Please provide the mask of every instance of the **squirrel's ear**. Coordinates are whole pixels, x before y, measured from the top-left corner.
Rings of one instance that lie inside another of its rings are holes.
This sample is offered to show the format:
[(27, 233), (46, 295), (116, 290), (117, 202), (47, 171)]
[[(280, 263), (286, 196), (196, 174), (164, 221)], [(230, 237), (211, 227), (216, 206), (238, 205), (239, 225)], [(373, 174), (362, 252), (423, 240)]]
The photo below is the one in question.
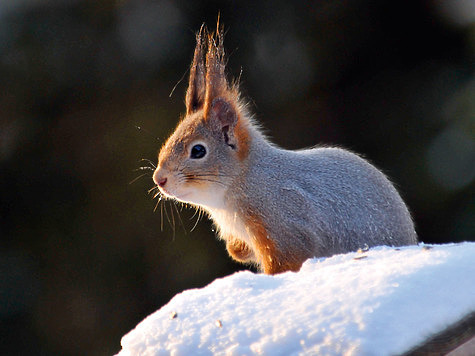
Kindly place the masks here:
[(203, 49), (204, 47), (203, 34), (206, 30), (203, 24), (195, 38), (197, 43), (195, 48), (193, 61), (190, 70), (189, 86), (186, 95), (186, 104), (187, 114), (190, 114), (202, 108), (204, 104), (206, 88), (205, 77), (205, 69)]
[(206, 89), (205, 100), (203, 110), (203, 118), (209, 122), (216, 128), (222, 132), (225, 143), (234, 150), (238, 150), (238, 156), (241, 160), (247, 155), (249, 143), (249, 138), (239, 114), (239, 95), (236, 87), (229, 88), (225, 73), (225, 65), (223, 39), (223, 31), (218, 22), (216, 33), (208, 36), (208, 49), (206, 55)]
[(238, 115), (233, 105), (224, 98), (219, 97), (214, 99), (209, 110), (209, 117), (213, 122), (218, 124), (221, 128), (228, 127), (233, 128), (237, 123)]
[[(241, 137), (243, 148), (246, 144), (245, 135), (242, 134), (242, 124), (240, 129), (238, 129), (238, 124), (239, 116), (233, 104), (224, 98), (218, 97), (220, 98), (215, 98), (210, 106), (208, 118), (209, 122), (222, 132), (223, 138), (226, 144), (234, 150), (238, 147), (239, 137)], [(244, 152), (244, 148), (240, 151)]]

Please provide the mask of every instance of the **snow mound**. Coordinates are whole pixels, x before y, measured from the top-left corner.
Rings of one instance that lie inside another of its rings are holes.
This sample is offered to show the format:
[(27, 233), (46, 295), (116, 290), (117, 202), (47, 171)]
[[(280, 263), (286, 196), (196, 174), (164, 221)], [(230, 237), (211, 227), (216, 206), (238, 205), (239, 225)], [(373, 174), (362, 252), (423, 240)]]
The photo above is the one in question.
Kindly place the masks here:
[(405, 352), (475, 310), (475, 243), (412, 246), (402, 248), (378, 247), (366, 252), (337, 255), (329, 258), (308, 260), (298, 273), (289, 272), (274, 276), (242, 272), (214, 281), (205, 288), (189, 290), (177, 295), (166, 305), (148, 317), (121, 339), (122, 351), (117, 355), (184, 355), (207, 354), (240, 355), (387, 355)]

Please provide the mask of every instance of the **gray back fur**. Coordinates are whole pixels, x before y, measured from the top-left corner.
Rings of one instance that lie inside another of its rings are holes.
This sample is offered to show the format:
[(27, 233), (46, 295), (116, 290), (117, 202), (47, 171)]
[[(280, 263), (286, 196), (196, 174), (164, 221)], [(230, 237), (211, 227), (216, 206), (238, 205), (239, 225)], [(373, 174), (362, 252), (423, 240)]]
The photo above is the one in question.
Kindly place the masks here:
[(280, 237), (274, 240), (281, 251), (291, 254), (295, 253), (318, 257), (354, 251), (365, 246), (389, 245), (394, 246), (417, 244), (417, 237), (409, 211), (395, 188), (384, 174), (358, 155), (339, 148), (316, 148), (299, 151), (288, 151), (272, 146), (256, 129), (251, 128), (252, 141), (248, 164), (249, 168), (230, 189), (229, 194), (234, 197), (240, 197), (236, 209), (244, 209), (250, 206), (264, 218), (268, 235)]

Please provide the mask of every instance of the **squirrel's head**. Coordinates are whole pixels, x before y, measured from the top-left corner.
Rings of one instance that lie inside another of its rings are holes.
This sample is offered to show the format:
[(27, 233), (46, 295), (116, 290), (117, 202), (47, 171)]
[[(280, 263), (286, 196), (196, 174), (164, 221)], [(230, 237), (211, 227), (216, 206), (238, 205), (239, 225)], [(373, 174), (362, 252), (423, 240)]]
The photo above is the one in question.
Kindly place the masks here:
[(240, 103), (237, 85), (230, 86), (226, 80), (225, 71), (223, 39), (223, 31), (218, 29), (215, 34), (210, 34), (202, 27), (196, 37), (197, 42), (190, 71), (189, 85), (186, 95), (186, 115), (160, 151), (158, 165), (153, 176), (154, 181), (164, 195), (185, 202), (207, 207), (221, 207), (225, 191), (235, 177), (241, 173), (248, 155), (250, 142), (249, 129), (249, 122)]

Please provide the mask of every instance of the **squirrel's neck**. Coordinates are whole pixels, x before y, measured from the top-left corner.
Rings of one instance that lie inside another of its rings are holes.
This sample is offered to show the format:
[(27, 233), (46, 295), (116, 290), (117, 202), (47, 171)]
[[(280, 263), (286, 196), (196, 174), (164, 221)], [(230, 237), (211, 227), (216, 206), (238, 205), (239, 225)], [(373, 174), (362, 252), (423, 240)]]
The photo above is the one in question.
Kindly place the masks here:
[(243, 168), (242, 176), (245, 176), (248, 170), (252, 169), (261, 162), (266, 160), (270, 158), (280, 150), (280, 149), (270, 142), (266, 136), (262, 133), (260, 128), (249, 119), (246, 127), (249, 139), (249, 143), (248, 154), (244, 163), (246, 165)]
[[(248, 217), (249, 211), (254, 211), (253, 200), (255, 197), (255, 193), (259, 186), (251, 176), (253, 171), (260, 170), (266, 166), (272, 165), (273, 156), (276, 156), (280, 150), (272, 145), (257, 127), (250, 121), (246, 126), (249, 141), (248, 154), (242, 162), (240, 171), (235, 178), (227, 188), (222, 198), (222, 202), (221, 206), (206, 207), (206, 209), (219, 229), (221, 236), (226, 240), (228, 236), (230, 237), (243, 240), (249, 244), (252, 234), (249, 230)], [(261, 179), (267, 179), (264, 175)], [(264, 182), (260, 182), (261, 188)]]

